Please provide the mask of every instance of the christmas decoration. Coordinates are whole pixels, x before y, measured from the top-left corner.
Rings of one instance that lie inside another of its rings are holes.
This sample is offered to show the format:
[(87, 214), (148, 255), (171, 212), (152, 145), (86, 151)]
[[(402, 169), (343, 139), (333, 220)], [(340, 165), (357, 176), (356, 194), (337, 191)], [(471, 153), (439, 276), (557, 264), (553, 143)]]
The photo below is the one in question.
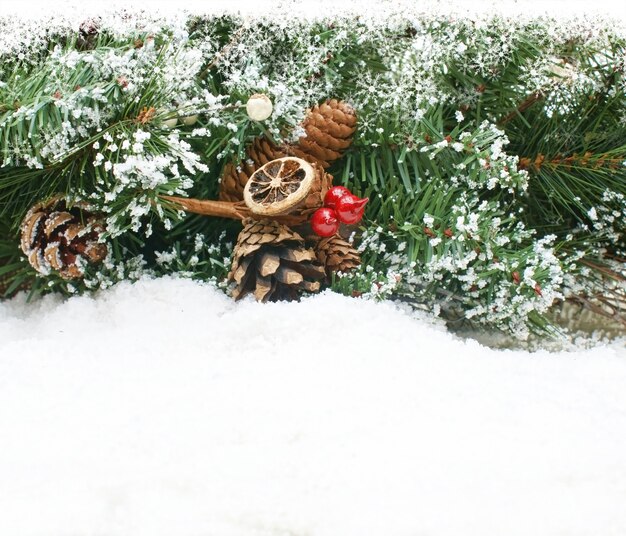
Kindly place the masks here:
[(334, 98), (312, 108), (308, 113), (302, 125), (306, 135), (299, 138), (298, 146), (301, 151), (320, 162), (324, 168), (329, 167), (332, 162), (340, 158), (344, 150), (352, 144), (352, 137), (356, 129), (357, 118), (354, 109), (345, 102)]
[(80, 278), (84, 273), (84, 263), (97, 263), (105, 258), (107, 251), (106, 246), (98, 241), (104, 229), (96, 216), (90, 212), (86, 204), (78, 203), (71, 205), (63, 197), (57, 196), (47, 201), (36, 204), (28, 212), (21, 223), (21, 248), (33, 268), (44, 275), (54, 271), (65, 279)]
[(231, 271), (227, 277), (237, 285), (232, 295), (238, 300), (251, 292), (259, 302), (295, 299), (301, 291), (316, 292), (320, 287), (320, 282), (325, 276), (324, 268), (318, 263), (315, 252), (311, 248), (306, 248), (304, 239), (297, 233), (288, 227), (273, 220), (258, 220), (247, 219), (243, 221), (244, 228), (240, 233), (234, 251)]
[[(262, 301), (282, 299), (295, 299), (300, 291), (314, 292), (320, 289), (319, 281), (326, 269), (308, 264), (318, 257), (313, 249), (304, 249), (305, 239), (286, 225), (296, 226), (306, 224), (311, 213), (310, 225), (315, 234), (326, 237), (336, 233), (340, 227), (334, 209), (321, 207), (333, 177), (324, 172), (319, 164), (310, 164), (304, 160), (294, 157), (282, 157), (264, 164), (251, 175), (244, 188), (244, 202), (200, 200), (163, 196), (188, 211), (211, 216), (225, 217), (244, 220), (244, 229), (240, 232), (235, 250), (229, 279), (238, 284), (232, 295), (237, 299), (252, 292), (257, 300)], [(357, 266), (358, 254), (352, 249), (350, 257), (342, 266), (346, 269)], [(337, 255), (333, 255), (331, 265), (336, 264)], [(304, 276), (318, 278), (309, 281)], [(281, 249), (276, 249), (276, 244), (281, 244)], [(262, 246), (262, 252), (256, 252)]]
[(335, 203), (335, 210), (337, 219), (342, 223), (351, 225), (360, 222), (364, 214), (365, 206), (369, 200), (368, 198), (361, 199), (351, 194), (340, 196), (340, 198)]
[(296, 226), (306, 224), (310, 211), (314, 211), (310, 223), (314, 232), (321, 236), (329, 236), (337, 232), (339, 224), (332, 209), (319, 208), (333, 178), (318, 165), (312, 165), (301, 159), (293, 157), (283, 157), (266, 163), (252, 174), (244, 189), (244, 202), (235, 202), (188, 199), (169, 196), (164, 197), (191, 212), (212, 216), (243, 219), (244, 229), (240, 232), (233, 256), (231, 271), (228, 277), (237, 284), (232, 296), (238, 299), (251, 292), (257, 300), (262, 301), (296, 298), (300, 291), (316, 292), (326, 269), (311, 262), (317, 260), (316, 251), (305, 248), (305, 240), (287, 225)]
[(351, 244), (336, 234), (322, 239), (316, 244), (316, 252), (319, 263), (324, 267), (329, 278), (334, 273), (338, 272), (347, 273), (358, 267), (361, 263), (360, 255)]
[(335, 209), (337, 201), (342, 197), (346, 195), (352, 195), (350, 191), (346, 187), (342, 186), (335, 186), (330, 188), (324, 198), (324, 206), (330, 208)]
[(247, 206), (256, 214), (266, 216), (279, 215), (290, 211), (307, 197), (311, 190), (312, 185), (315, 179), (316, 172), (314, 168), (304, 160), (292, 157), (286, 157), (271, 161), (255, 171), (246, 184), (244, 191), (244, 200)]
[[(0, 21), (0, 246), (0, 276), (7, 296), (27, 287), (34, 297), (45, 292), (80, 293), (147, 273), (160, 275), (175, 272), (214, 282), (225, 281), (241, 220), (270, 221), (305, 239), (303, 249), (346, 251), (338, 233), (349, 233), (363, 265), (358, 269), (336, 268), (343, 274), (325, 281), (334, 291), (371, 298), (394, 298), (437, 313), (456, 329), (466, 325), (503, 329), (522, 339), (532, 332), (554, 333), (550, 311), (565, 300), (626, 323), (626, 145), (624, 66), (625, 32), (588, 20), (562, 26), (549, 19), (522, 20), (441, 18), (406, 12), (374, 21), (366, 16), (302, 21), (292, 25), (255, 18), (220, 18), (208, 15), (174, 23), (141, 15), (113, 15), (75, 25), (25, 27), (6, 17)], [(58, 193), (89, 201), (90, 207), (43, 205), (21, 224), (33, 205)], [(304, 288), (294, 284), (281, 294), (293, 296)], [(213, 218), (184, 217), (186, 212), (217, 216)], [(103, 255), (106, 239), (107, 263), (96, 263)]]
[(267, 119), (272, 115), (273, 107), (271, 100), (266, 95), (260, 94), (253, 94), (246, 103), (246, 111), (250, 119), (256, 121), (263, 121)]
[(332, 208), (322, 207), (315, 211), (311, 219), (311, 228), (318, 236), (327, 237), (334, 235), (339, 230), (339, 221), (336, 213)]

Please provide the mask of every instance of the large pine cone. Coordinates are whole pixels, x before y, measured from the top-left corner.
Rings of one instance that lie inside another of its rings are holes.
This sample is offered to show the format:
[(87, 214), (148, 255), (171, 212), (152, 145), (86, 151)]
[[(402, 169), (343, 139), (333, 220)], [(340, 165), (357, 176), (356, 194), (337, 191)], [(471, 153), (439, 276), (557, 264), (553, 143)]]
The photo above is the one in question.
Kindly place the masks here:
[(327, 169), (331, 162), (341, 157), (343, 151), (351, 144), (357, 121), (354, 109), (345, 102), (331, 99), (309, 110), (302, 124), (307, 136), (301, 137), (297, 145), (284, 145), (279, 147), (264, 138), (256, 138), (247, 151), (247, 159), (237, 166), (231, 163), (227, 164), (224, 169), (220, 188), (219, 199), (223, 201), (237, 202), (243, 199), (243, 190), (249, 178), (258, 168), (272, 160), (288, 156), (294, 156), (305, 160), (313, 164), (316, 163)]
[(333, 273), (341, 272), (345, 273), (350, 271), (357, 267), (361, 264), (360, 256), (356, 249), (347, 241), (337, 235), (319, 240), (315, 247), (318, 260), (325, 269), (329, 279)]
[(63, 197), (55, 197), (47, 201), (36, 204), (29, 210), (21, 224), (21, 248), (32, 267), (39, 272), (46, 275), (54, 271), (66, 280), (84, 276), (84, 265), (89, 262), (95, 263), (104, 259), (107, 252), (106, 246), (98, 241), (104, 228), (97, 216), (91, 213), (85, 203), (75, 203), (71, 207)]
[(256, 299), (260, 302), (296, 299), (301, 291), (315, 292), (319, 290), (321, 281), (325, 275), (323, 267), (318, 264), (314, 250), (306, 248), (304, 239), (296, 232), (274, 220), (258, 220), (246, 219), (234, 250), (232, 266), (228, 278), (237, 284), (232, 297), (239, 299), (252, 292)]

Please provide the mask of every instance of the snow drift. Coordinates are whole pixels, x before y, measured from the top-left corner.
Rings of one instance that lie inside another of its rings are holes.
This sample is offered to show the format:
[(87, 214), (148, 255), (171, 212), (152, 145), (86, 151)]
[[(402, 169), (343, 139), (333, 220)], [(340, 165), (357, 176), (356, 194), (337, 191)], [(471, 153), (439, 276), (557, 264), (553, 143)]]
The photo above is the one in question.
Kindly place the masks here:
[(626, 519), (626, 349), (618, 345), (561, 353), (492, 350), (459, 338), (388, 303), (365, 302), (327, 293), (292, 304), (236, 303), (209, 286), (184, 280), (164, 279), (121, 284), (93, 298), (85, 296), (63, 301), (52, 296), (29, 305), (17, 300), (0, 305), (0, 534), (26, 536), (200, 536), (277, 536), (530, 535), (625, 534)]

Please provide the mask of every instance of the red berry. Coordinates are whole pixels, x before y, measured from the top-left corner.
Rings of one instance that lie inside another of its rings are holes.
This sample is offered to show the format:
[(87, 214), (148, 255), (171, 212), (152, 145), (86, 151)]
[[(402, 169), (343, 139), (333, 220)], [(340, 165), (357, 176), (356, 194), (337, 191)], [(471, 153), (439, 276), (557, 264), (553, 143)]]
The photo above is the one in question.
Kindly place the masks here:
[(336, 208), (336, 204), (338, 200), (342, 197), (346, 195), (351, 195), (351, 193), (346, 187), (342, 186), (334, 186), (328, 190), (324, 198), (324, 206), (331, 208)]
[(311, 226), (313, 231), (318, 235), (322, 237), (328, 237), (333, 235), (339, 230), (339, 222), (335, 210), (325, 207), (316, 210), (311, 217)]
[(335, 208), (339, 221), (346, 224), (355, 224), (362, 220), (364, 212), (364, 208), (369, 199), (367, 198), (361, 199), (353, 195), (341, 197), (337, 202)]

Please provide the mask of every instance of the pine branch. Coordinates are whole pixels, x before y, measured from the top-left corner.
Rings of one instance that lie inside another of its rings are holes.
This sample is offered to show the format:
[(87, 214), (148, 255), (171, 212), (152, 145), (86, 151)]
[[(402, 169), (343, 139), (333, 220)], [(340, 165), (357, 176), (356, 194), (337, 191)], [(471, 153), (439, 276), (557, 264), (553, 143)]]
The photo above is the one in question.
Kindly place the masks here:
[[(512, 236), (519, 223), (511, 213), (513, 199), (507, 190), (501, 191), (488, 185), (492, 173), (499, 177), (496, 160), (492, 162), (494, 169), (481, 163), (488, 156), (481, 151), (481, 144), (488, 148), (492, 142), (493, 131), (477, 132), (466, 139), (466, 149), (460, 152), (441, 143), (454, 138), (440, 130), (440, 120), (425, 120), (421, 138), (429, 137), (424, 148), (434, 147), (432, 152), (393, 146), (382, 146), (369, 151), (369, 155), (352, 153), (347, 158), (342, 181), (371, 199), (367, 212), (368, 217), (378, 222), (387, 222), (386, 227), (374, 223), (375, 233), (386, 237), (384, 251), (389, 251), (389, 256), (381, 256), (377, 245), (372, 246), (373, 252), (363, 254), (364, 265), (374, 269), (374, 273), (362, 274), (363, 283), (349, 279), (358, 288), (384, 284), (380, 280), (389, 269), (398, 270), (408, 287), (400, 286), (394, 296), (412, 296), (411, 300), (432, 305), (440, 302), (444, 292), (456, 306), (443, 312), (451, 318), (471, 317), (480, 322), (487, 321), (505, 328), (515, 318), (516, 312), (496, 305), (503, 292), (511, 297), (521, 292), (529, 300), (542, 300), (542, 290), (552, 285), (550, 270), (532, 268), (535, 282), (531, 285), (516, 279), (515, 273), (533, 265), (534, 251), (530, 234), (520, 231), (520, 235), (509, 242), (499, 243), (499, 235)], [(549, 329), (549, 323), (541, 313), (526, 311), (524, 319), (537, 329)], [(469, 194), (464, 183), (454, 183), (453, 178), (458, 176), (460, 162), (473, 185), (473, 193)], [(475, 215), (477, 228), (469, 234), (463, 224), (467, 214)], [(439, 274), (440, 263), (459, 267)], [(391, 252), (400, 243), (406, 244), (401, 254)], [(395, 255), (401, 259), (398, 265), (386, 265)], [(339, 280), (337, 290), (345, 290), (346, 282)], [(414, 266), (414, 275), (406, 266)], [(497, 220), (498, 229), (490, 227)], [(481, 254), (489, 250), (489, 257)]]
[(216, 67), (224, 57), (228, 55), (229, 51), (239, 43), (248, 29), (246, 26), (242, 26), (235, 31), (228, 43), (217, 52), (214, 57), (197, 77), (201, 80), (206, 79), (210, 73), (212, 69)]
[(618, 155), (620, 151), (612, 151), (611, 153), (597, 154), (587, 151), (583, 155), (577, 154), (573, 154), (569, 156), (559, 155), (550, 158), (543, 154), (539, 154), (533, 159), (526, 157), (520, 157), (519, 162), (518, 169), (523, 170), (530, 170), (539, 173), (544, 165), (553, 169), (562, 168), (566, 170), (579, 169), (593, 170), (602, 169), (609, 169), (613, 171), (619, 170), (623, 165), (626, 158), (626, 154)]
[(623, 164), (626, 159), (626, 146), (599, 153), (589, 151), (568, 155), (558, 154), (554, 156), (539, 154), (534, 157), (520, 157), (519, 168), (531, 172), (528, 201), (530, 210), (526, 220), (537, 229), (546, 228), (549, 233), (556, 232), (563, 235), (568, 234), (579, 224), (589, 225), (589, 211), (606, 205), (605, 196), (607, 191), (626, 195), (626, 169)]

